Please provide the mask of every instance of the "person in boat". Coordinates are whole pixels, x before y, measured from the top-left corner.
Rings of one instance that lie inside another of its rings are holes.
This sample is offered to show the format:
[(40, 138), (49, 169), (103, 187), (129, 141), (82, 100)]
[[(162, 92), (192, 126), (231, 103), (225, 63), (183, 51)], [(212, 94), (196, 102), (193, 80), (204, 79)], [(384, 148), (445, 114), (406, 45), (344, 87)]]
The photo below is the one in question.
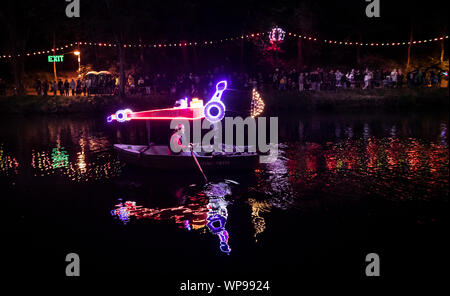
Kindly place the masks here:
[[(191, 155), (191, 151), (190, 151), (193, 147), (192, 143), (189, 143), (189, 146), (183, 145), (183, 139), (185, 131), (185, 128), (183, 124), (178, 124), (175, 129), (170, 139), (169, 148), (171, 154), (180, 155)], [(192, 152), (196, 155), (197, 155), (196, 152)]]

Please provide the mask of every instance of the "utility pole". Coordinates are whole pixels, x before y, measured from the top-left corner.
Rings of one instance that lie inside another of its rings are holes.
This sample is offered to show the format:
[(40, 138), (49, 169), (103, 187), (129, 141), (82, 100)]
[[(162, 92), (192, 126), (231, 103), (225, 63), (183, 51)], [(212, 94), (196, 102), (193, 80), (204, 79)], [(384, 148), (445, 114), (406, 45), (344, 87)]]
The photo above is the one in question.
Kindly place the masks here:
[(406, 71), (409, 71), (411, 59), (411, 50), (413, 39), (413, 26), (411, 21), (410, 34), (410, 38), (408, 47), (407, 56), (407, 60)]
[[(55, 59), (53, 59), (53, 63), (54, 77), (55, 81), (57, 81), (56, 63)], [(55, 42), (55, 32), (53, 32), (53, 54), (54, 56), (56, 52), (55, 47), (56, 49)]]

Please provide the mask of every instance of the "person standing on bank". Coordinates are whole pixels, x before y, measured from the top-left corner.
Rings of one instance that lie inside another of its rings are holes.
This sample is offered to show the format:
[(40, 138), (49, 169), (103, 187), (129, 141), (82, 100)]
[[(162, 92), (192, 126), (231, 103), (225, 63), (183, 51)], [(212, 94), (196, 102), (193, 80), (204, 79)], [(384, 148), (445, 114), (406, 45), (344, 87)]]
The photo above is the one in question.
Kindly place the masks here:
[(75, 95), (76, 84), (73, 78), (70, 82), (70, 87), (72, 96), (76, 96)]

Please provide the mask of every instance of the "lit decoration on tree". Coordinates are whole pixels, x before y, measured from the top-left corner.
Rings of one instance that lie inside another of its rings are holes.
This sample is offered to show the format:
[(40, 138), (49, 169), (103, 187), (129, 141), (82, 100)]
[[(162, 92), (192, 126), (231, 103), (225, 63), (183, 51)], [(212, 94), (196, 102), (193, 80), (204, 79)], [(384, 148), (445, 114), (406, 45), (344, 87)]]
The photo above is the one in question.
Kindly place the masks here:
[(279, 44), (283, 42), (284, 40), (285, 34), (286, 34), (284, 30), (278, 27), (274, 27), (269, 33), (269, 40), (271, 45), (268, 49), (268, 50), (279, 51), (280, 49)]
[(260, 93), (255, 89), (253, 89), (252, 92), (251, 111), (251, 117), (255, 118), (262, 114), (263, 110), (264, 110), (265, 104), (261, 97)]
[(269, 33), (269, 39), (271, 43), (275, 43), (284, 41), (285, 33), (286, 32), (282, 29), (278, 27), (274, 27)]

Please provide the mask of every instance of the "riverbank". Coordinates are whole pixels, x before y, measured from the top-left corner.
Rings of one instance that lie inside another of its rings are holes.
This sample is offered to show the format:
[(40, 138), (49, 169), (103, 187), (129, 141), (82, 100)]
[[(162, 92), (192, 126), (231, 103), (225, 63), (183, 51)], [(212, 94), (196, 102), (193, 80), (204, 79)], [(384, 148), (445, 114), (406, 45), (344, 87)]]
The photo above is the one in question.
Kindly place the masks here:
[(277, 92), (277, 94), (267, 96), (269, 100), (266, 99), (267, 104), (279, 112), (286, 112), (301, 109), (310, 111), (317, 110), (335, 110), (382, 109), (394, 110), (415, 109), (419, 110), (423, 109), (448, 108), (449, 102), (449, 92), (448, 88), (435, 89), (427, 88), (420, 88), (414, 89), (404, 88), (402, 89), (374, 89), (370, 90), (352, 89), (333, 91), (307, 92), (300, 95), (296, 92)]
[[(449, 108), (449, 92), (448, 88), (435, 89), (425, 88), (412, 89), (404, 88), (402, 89), (377, 89), (369, 90), (351, 89), (335, 91), (304, 92), (300, 93), (296, 91), (277, 91), (270, 89), (261, 91), (262, 97), (266, 105), (265, 112), (276, 114), (297, 110), (304, 110), (311, 111), (315, 110), (368, 109), (419, 109), (432, 109)], [(0, 113), (25, 114), (60, 114), (83, 113), (114, 113), (117, 109), (128, 108), (136, 110), (167, 107), (172, 105), (174, 100), (165, 95), (153, 95), (149, 96), (136, 96), (121, 98), (114, 96), (93, 96), (89, 97), (79, 96), (49, 96), (45, 97), (39, 96), (20, 96), (0, 97)], [(227, 105), (236, 110), (244, 110), (250, 107), (251, 91), (230, 91), (227, 95)]]
[(118, 109), (122, 109), (125, 105), (129, 108), (135, 109), (140, 108), (166, 107), (174, 100), (169, 100), (165, 95), (156, 95), (148, 97), (132, 97), (122, 98), (115, 96), (49, 96), (45, 97), (41, 96), (29, 96), (18, 96), (0, 97), (0, 113), (25, 114), (58, 114), (107, 113), (114, 112)]

